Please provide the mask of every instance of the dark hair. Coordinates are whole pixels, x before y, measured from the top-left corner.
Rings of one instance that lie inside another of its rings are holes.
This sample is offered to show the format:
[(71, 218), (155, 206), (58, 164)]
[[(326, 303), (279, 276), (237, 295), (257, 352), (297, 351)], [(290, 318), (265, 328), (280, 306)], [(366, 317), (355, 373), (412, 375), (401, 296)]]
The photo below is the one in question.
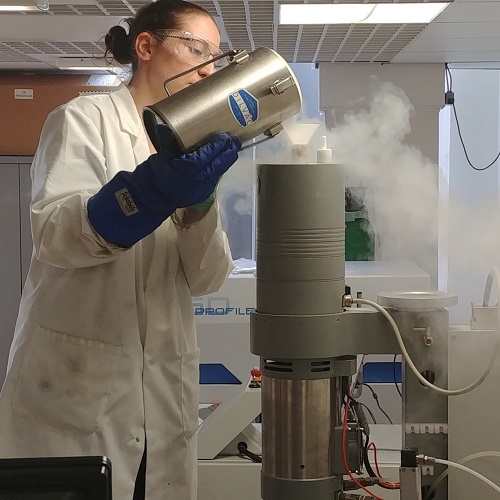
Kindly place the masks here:
[(141, 7), (133, 18), (128, 18), (124, 20), (129, 26), (128, 34), (124, 27), (117, 25), (112, 27), (107, 34), (104, 39), (106, 47), (105, 57), (112, 56), (114, 60), (121, 64), (132, 64), (133, 71), (136, 69), (137, 59), (134, 48), (136, 37), (143, 32), (148, 32), (153, 33), (168, 29), (180, 29), (182, 26), (183, 16), (189, 14), (199, 14), (211, 17), (209, 12), (200, 6), (184, 0), (157, 0)]

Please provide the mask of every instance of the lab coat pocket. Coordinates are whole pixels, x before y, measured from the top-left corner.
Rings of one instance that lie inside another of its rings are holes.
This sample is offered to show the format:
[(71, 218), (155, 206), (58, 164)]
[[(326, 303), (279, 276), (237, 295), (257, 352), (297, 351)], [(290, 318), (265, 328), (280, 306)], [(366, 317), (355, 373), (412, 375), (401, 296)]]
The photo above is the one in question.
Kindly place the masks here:
[(22, 362), (12, 401), (12, 407), (19, 416), (60, 429), (88, 436), (97, 430), (111, 392), (117, 362), (122, 347), (98, 341), (82, 338), (39, 327), (34, 332)]
[(190, 439), (196, 434), (198, 426), (199, 398), (199, 363), (200, 351), (197, 347), (195, 351), (182, 355), (181, 360), (181, 368), (182, 406), (183, 431), (186, 439)]

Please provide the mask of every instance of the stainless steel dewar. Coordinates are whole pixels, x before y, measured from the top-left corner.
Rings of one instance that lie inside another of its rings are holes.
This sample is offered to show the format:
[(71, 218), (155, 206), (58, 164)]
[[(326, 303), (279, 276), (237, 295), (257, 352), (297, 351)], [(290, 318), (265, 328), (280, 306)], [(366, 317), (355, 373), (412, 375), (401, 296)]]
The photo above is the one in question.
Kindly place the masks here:
[(243, 144), (262, 134), (272, 137), (282, 130), (282, 122), (298, 113), (303, 103), (299, 84), (291, 68), (281, 56), (271, 49), (262, 46), (252, 52), (242, 51), (233, 56), (227, 66), (198, 82), (150, 106), (144, 108), (144, 120), (148, 134), (155, 144), (155, 125), (162, 123), (167, 124), (172, 130), (182, 152), (192, 151), (206, 142), (217, 133), (226, 132), (237, 136)]

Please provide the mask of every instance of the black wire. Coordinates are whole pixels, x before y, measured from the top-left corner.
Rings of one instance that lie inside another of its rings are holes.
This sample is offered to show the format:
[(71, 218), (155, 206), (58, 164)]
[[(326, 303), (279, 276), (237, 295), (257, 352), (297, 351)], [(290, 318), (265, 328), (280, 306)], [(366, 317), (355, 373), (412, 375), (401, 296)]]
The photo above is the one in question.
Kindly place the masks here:
[(390, 484), (384, 483), (383, 478), (379, 478), (371, 466), (368, 454), (369, 438), (367, 437), (366, 441), (362, 447), (362, 454), (363, 462), (365, 466), (366, 470), (371, 478), (377, 478), (379, 479), (378, 486), (384, 489), (392, 490), (399, 489), (399, 485), (398, 487), (391, 486)]
[(452, 104), (452, 106), (457, 126), (457, 130), (464, 152), (466, 158), (468, 163), (474, 170), (479, 171), (483, 171), (491, 167), (500, 157), (500, 151), (497, 155), (494, 160), (485, 167), (480, 168), (473, 165), (470, 160), (468, 155), (462, 135), (460, 127), (456, 109), (455, 104)]
[(246, 443), (244, 442), (240, 442), (237, 446), (239, 452), (244, 455), (251, 459), (253, 461), (257, 463), (262, 463), (262, 458), (254, 453), (249, 451)]
[(368, 452), (369, 438), (367, 437), (365, 445), (362, 448), (362, 454), (363, 460), (366, 470), (368, 473), (370, 477), (378, 477), (377, 475), (371, 466), (369, 459)]
[(386, 417), (390, 423), (391, 424), (393, 424), (393, 422), (389, 415), (384, 411), (380, 405), (378, 398), (378, 396), (373, 389), (369, 384), (363, 382), (359, 384), (367, 387), (372, 393), (373, 398), (374, 398), (379, 409)]
[(379, 478), (383, 482), (379, 482), (378, 484), (381, 488), (394, 490), (395, 488), (385, 485), (382, 480), (375, 472), (371, 466), (369, 459), (368, 452), (369, 440), (368, 437), (365, 444), (362, 448), (362, 455), (364, 464), (367, 472), (368, 472), (369, 476), (373, 478)]
[(373, 413), (367, 405), (349, 396), (349, 399), (354, 402), (361, 405), (362, 406), (367, 410), (374, 424), (378, 424), (377, 423), (376, 419)]
[[(364, 464), (367, 471), (370, 477), (375, 478), (379, 477), (375, 472), (371, 466), (369, 460), (368, 451), (369, 441), (368, 437), (365, 444), (362, 448), (362, 455)], [(380, 481), (377, 485), (382, 488), (391, 490), (398, 489), (384, 483), (380, 477)]]
[[(462, 134), (459, 122), (457, 111), (454, 102), (453, 102), (452, 106), (457, 127), (459, 138), (467, 161), (470, 167), (477, 171), (482, 171), (486, 170), (495, 164), (500, 157), (500, 151), (496, 156), (493, 161), (484, 167), (477, 167), (473, 165), (468, 155), (465, 144)], [(452, 74), (447, 64), (445, 64), (445, 72), (448, 91), (452, 93), (452, 85), (453, 83), (452, 78)]]
[(399, 394), (402, 399), (402, 394), (397, 381), (396, 372), (396, 363), (397, 355), (394, 355), (393, 364), (393, 375), (394, 381), (397, 391)]

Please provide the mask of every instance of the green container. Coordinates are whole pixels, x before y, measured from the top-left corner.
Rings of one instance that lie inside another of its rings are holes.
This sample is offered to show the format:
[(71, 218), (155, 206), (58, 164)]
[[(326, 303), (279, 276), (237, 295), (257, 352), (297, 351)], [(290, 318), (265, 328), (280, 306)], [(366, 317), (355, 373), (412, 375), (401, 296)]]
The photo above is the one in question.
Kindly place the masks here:
[(360, 211), (345, 212), (345, 261), (374, 261), (375, 237), (372, 225), (370, 224), (366, 210), (358, 210)]

